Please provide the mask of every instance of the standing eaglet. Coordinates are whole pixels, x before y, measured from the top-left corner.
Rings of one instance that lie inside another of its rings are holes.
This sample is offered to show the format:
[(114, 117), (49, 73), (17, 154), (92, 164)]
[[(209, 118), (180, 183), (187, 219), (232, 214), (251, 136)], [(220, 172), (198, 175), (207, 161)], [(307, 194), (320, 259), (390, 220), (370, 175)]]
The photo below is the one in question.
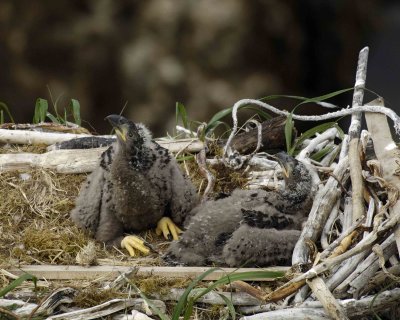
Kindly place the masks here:
[(169, 151), (153, 141), (149, 130), (141, 124), (136, 124), (121, 116), (111, 115), (106, 118), (114, 128), (117, 136), (117, 141), (102, 154), (99, 165), (88, 177), (81, 189), (74, 208), (71, 213), (71, 218), (78, 226), (91, 232), (95, 236), (96, 240), (104, 242), (107, 246), (115, 246), (127, 249), (131, 256), (135, 256), (135, 249), (145, 254), (149, 253), (149, 249), (140, 238), (132, 235), (123, 236), (125, 233), (141, 231), (156, 227), (157, 234), (163, 234), (166, 239), (171, 237), (178, 241), (178, 234), (182, 232), (176, 225), (183, 223), (187, 215), (197, 203), (197, 195), (194, 187), (189, 180), (183, 175), (174, 158), (170, 156)]
[(180, 239), (172, 243), (164, 257), (165, 261), (171, 264), (178, 264), (202, 266), (207, 264), (226, 265), (233, 267), (248, 266), (266, 266), (282, 264), (286, 265), (290, 264), (292, 252), (301, 232), (300, 230), (312, 205), (314, 190), (310, 173), (304, 164), (282, 152), (276, 155), (277, 160), (281, 164), (285, 181), (285, 188), (277, 191), (253, 190), (235, 190), (232, 195), (223, 199), (208, 202), (195, 208), (192, 213), (192, 218), (188, 221), (187, 228)]

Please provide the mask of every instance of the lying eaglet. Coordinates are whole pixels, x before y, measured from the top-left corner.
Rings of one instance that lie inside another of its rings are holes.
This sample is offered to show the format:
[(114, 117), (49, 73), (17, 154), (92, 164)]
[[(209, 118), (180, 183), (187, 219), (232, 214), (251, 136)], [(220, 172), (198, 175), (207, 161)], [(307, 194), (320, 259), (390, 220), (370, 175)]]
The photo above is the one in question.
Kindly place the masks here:
[(283, 169), (285, 181), (285, 189), (276, 191), (254, 190), (235, 190), (229, 197), (200, 205), (194, 209), (186, 230), (179, 241), (174, 241), (170, 246), (164, 258), (168, 263), (200, 266), (208, 264), (225, 265), (233, 267), (248, 266), (290, 265), (292, 252), (300, 234), (301, 226), (311, 207), (314, 191), (311, 176), (307, 168), (300, 162), (282, 152), (275, 155)]
[(126, 248), (131, 256), (135, 256), (135, 249), (147, 254), (149, 250), (140, 238), (130, 235), (124, 237), (125, 233), (141, 231), (156, 227), (157, 234), (163, 234), (166, 239), (172, 235), (173, 240), (178, 240), (178, 234), (182, 232), (175, 224), (182, 224), (186, 216), (197, 203), (196, 190), (188, 179), (184, 177), (174, 158), (169, 154), (167, 150), (152, 140), (150, 132), (141, 124), (136, 124), (121, 116), (111, 115), (106, 118), (115, 129), (117, 136), (117, 141), (102, 154), (99, 165), (88, 177), (81, 189), (74, 208), (71, 213), (71, 217), (78, 226), (92, 232), (96, 239), (103, 242), (108, 246), (114, 246)]

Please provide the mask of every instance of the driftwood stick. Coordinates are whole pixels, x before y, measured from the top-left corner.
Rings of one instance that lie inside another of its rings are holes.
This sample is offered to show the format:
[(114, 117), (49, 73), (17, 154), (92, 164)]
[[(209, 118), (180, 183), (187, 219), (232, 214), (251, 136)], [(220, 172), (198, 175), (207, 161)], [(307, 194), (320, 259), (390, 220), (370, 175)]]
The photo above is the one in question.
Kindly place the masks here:
[(0, 143), (19, 144), (44, 144), (49, 145), (68, 140), (85, 137), (89, 137), (92, 135), (86, 134), (58, 133), (21, 130), (14, 130), (0, 129)]
[(314, 294), (324, 307), (325, 311), (329, 314), (332, 319), (343, 320), (349, 319), (343, 310), (327, 287), (323, 280), (319, 277), (316, 277), (310, 280), (307, 280), (307, 283), (311, 289)]
[(309, 158), (310, 154), (314, 151), (321, 142), (329, 141), (334, 139), (338, 132), (336, 128), (330, 128), (321, 134), (312, 139), (310, 143), (304, 148), (302, 150), (296, 158), (303, 161)]
[[(76, 320), (87, 320), (101, 318), (118, 312), (126, 309), (135, 308), (143, 310), (144, 299), (114, 299), (93, 307), (85, 309), (70, 312), (58, 315), (53, 316), (46, 318), (49, 320), (67, 320), (71, 319)], [(165, 310), (165, 304), (161, 301), (152, 301), (156, 306)]]
[[(380, 267), (379, 264), (379, 257), (375, 253), (371, 253), (356, 269), (353, 273), (350, 279), (352, 281), (347, 281), (341, 284), (341, 286), (337, 288), (337, 292), (343, 291), (347, 283), (349, 284), (351, 288), (350, 292), (358, 296), (358, 292), (368, 283), (368, 280), (372, 278)], [(394, 242), (394, 238), (391, 234), (382, 244), (382, 248), (385, 260), (386, 260), (392, 255), (396, 252), (396, 246)]]
[(329, 216), (323, 229), (321, 236), (321, 245), (323, 249), (326, 249), (329, 245), (329, 235), (337, 218), (339, 212), (340, 200), (341, 199), (338, 199)]
[(391, 277), (387, 274), (389, 273), (395, 276), (399, 276), (400, 274), (400, 264), (391, 267), (387, 269), (387, 273), (383, 271), (379, 271), (375, 276), (370, 279), (369, 280), (366, 286), (363, 287), (360, 291), (360, 295), (363, 295), (378, 287), (381, 287), (384, 282), (390, 278)]
[(256, 314), (251, 316), (245, 316), (239, 319), (242, 320), (280, 320), (284, 319), (299, 320), (305, 320), (303, 319), (312, 320), (322, 320), (327, 319), (325, 320), (331, 319), (326, 313), (323, 309), (311, 308), (291, 308), (287, 309), (277, 310), (269, 312)]
[[(48, 280), (76, 280), (113, 279), (124, 273), (126, 274), (132, 272), (132, 267), (127, 266), (107, 265), (103, 265), (86, 267), (74, 265), (21, 265), (16, 268), (12, 268), (8, 271), (18, 276), (27, 273), (34, 275), (39, 278), (44, 278)], [(137, 276), (157, 276), (171, 278), (194, 278), (199, 276), (210, 269), (210, 267), (187, 267), (141, 266), (137, 268)], [(241, 272), (261, 271), (257, 268), (220, 268), (203, 279), (205, 281), (212, 281), (217, 280), (224, 276)], [(265, 271), (276, 271), (287, 272), (290, 267), (269, 267), (262, 270)], [(275, 278), (270, 278), (265, 277), (257, 279), (250, 279), (254, 281), (275, 281)]]
[[(335, 248), (340, 245), (343, 241), (348, 242), (346, 238), (350, 237), (352, 240), (354, 236), (353, 233), (354, 231), (361, 226), (363, 220), (362, 216), (359, 221), (358, 221), (352, 226), (346, 230), (334, 241), (321, 253), (320, 258), (322, 260), (323, 260), (329, 256), (331, 256)], [(337, 254), (336, 254), (332, 256), (337, 256)]]
[[(220, 296), (222, 295), (230, 299), (233, 305), (242, 306), (252, 306), (261, 304), (260, 300), (254, 297), (247, 293), (243, 292), (216, 292), (212, 291), (195, 300), (199, 303), (202, 303), (214, 305), (226, 305), (225, 300)], [(165, 301), (178, 301), (181, 297), (185, 290), (185, 289), (172, 288), (169, 292), (164, 294), (158, 293), (153, 294), (153, 297)], [(198, 292), (195, 290), (189, 295), (190, 297), (195, 296)]]
[[(382, 165), (382, 177), (388, 182), (394, 185), (398, 189), (400, 189), (399, 162), (400, 158), (400, 152), (392, 138), (390, 129), (387, 120), (385, 116), (380, 116), (376, 114), (366, 113), (365, 116), (369, 132), (370, 132), (374, 145), (375, 154)], [(394, 232), (400, 257), (400, 226), (397, 226)], [(389, 210), (390, 214), (400, 210), (400, 201), (397, 201)], [(373, 101), (369, 104), (373, 103), (384, 107), (384, 102), (381, 98)]]
[[(314, 241), (316, 241), (321, 233), (326, 220), (333, 207), (341, 193), (340, 189), (337, 188), (338, 182), (334, 177), (330, 177), (324, 187), (318, 191), (314, 201), (313, 206), (309, 215), (307, 222), (295, 247), (292, 258), (292, 264), (304, 263), (308, 262), (309, 248), (306, 244), (307, 239)], [(333, 173), (333, 175), (340, 180), (343, 176), (348, 166), (348, 158), (346, 157), (338, 164)]]
[[(362, 175), (362, 171), (361, 162), (359, 154), (359, 141), (361, 126), (361, 112), (352, 114), (350, 127), (349, 128), (349, 135), (350, 139), (349, 146), (349, 152), (350, 174), (352, 186), (352, 197), (353, 221), (354, 221), (364, 214), (364, 200), (363, 196), (364, 188), (364, 181)], [(364, 94), (364, 90), (366, 78), (369, 47), (366, 47), (360, 51), (357, 69), (355, 86), (353, 98), (352, 107), (361, 107)]]
[[(28, 170), (34, 168), (43, 168), (53, 170), (62, 173), (81, 173), (93, 171), (97, 165), (100, 154), (108, 148), (103, 146), (102, 148), (65, 150), (57, 150), (51, 151), (41, 154), (24, 153), (6, 154), (0, 154), (0, 171), (21, 170)], [(160, 141), (160, 144), (172, 152), (178, 152), (183, 150), (189, 152), (199, 152), (203, 146), (202, 142), (194, 140), (186, 140), (168, 141)]]
[[(400, 288), (396, 288), (391, 290), (387, 290), (377, 295), (370, 295), (358, 300), (353, 299), (337, 300), (339, 305), (343, 308), (348, 317), (358, 317), (370, 315), (374, 311), (376, 312), (390, 308), (392, 306), (397, 304), (400, 299)], [(280, 310), (284, 307), (276, 304), (265, 304), (267, 305), (242, 307), (238, 310), (244, 314), (249, 314), (263, 312), (263, 313), (258, 314), (259, 318), (253, 318), (247, 317), (248, 320), (265, 319), (269, 319), (271, 312), (268, 311)], [(299, 309), (304, 310), (304, 314), (308, 314), (305, 309), (317, 310), (323, 307), (320, 301), (307, 301), (295, 308), (290, 309), (295, 311)], [(290, 319), (281, 317), (281, 319)], [(304, 319), (308, 319), (305, 315)]]

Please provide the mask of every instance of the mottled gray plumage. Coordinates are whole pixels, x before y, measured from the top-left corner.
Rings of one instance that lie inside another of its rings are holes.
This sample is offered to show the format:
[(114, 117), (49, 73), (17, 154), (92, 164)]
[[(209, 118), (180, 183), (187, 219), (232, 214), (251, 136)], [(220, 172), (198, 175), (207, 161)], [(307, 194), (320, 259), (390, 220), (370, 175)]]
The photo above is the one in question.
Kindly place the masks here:
[(164, 258), (168, 262), (173, 264), (196, 265), (200, 266), (208, 264), (225, 265), (235, 267), (256, 265), (261, 266), (284, 264), (289, 264), (292, 252), (300, 234), (301, 226), (311, 207), (314, 193), (310, 173), (304, 165), (293, 158), (284, 153), (280, 153), (276, 156), (284, 166), (284, 170), (287, 174), (285, 189), (276, 191), (254, 190), (236, 190), (227, 198), (208, 202), (195, 208), (185, 231), (179, 241), (172, 242)]
[(182, 173), (177, 163), (167, 150), (152, 140), (150, 132), (141, 124), (135, 124), (121, 116), (112, 115), (107, 118), (115, 128), (118, 137), (117, 141), (102, 154), (99, 165), (88, 177), (81, 190), (76, 202), (76, 206), (71, 213), (72, 220), (79, 226), (92, 232), (97, 240), (101, 241), (110, 246), (120, 246), (125, 233), (141, 231), (156, 227), (158, 221), (165, 215), (170, 216), (175, 223), (182, 224), (186, 216), (197, 203), (196, 191), (192, 184)]

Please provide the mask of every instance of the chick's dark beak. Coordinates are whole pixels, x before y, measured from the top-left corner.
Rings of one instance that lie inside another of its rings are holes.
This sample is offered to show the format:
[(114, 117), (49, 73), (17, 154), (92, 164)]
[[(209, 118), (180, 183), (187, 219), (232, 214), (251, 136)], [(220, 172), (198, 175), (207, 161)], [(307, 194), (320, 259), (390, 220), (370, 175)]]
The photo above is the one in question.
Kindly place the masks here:
[(276, 160), (277, 160), (281, 167), (284, 175), (287, 179), (290, 176), (293, 170), (294, 163), (294, 159), (290, 156), (287, 154), (283, 152), (279, 152), (274, 156), (272, 157)]
[(117, 135), (122, 141), (126, 142), (127, 138), (128, 128), (128, 120), (123, 117), (119, 115), (110, 115), (105, 118), (105, 119), (109, 121), (109, 122), (113, 127)]

